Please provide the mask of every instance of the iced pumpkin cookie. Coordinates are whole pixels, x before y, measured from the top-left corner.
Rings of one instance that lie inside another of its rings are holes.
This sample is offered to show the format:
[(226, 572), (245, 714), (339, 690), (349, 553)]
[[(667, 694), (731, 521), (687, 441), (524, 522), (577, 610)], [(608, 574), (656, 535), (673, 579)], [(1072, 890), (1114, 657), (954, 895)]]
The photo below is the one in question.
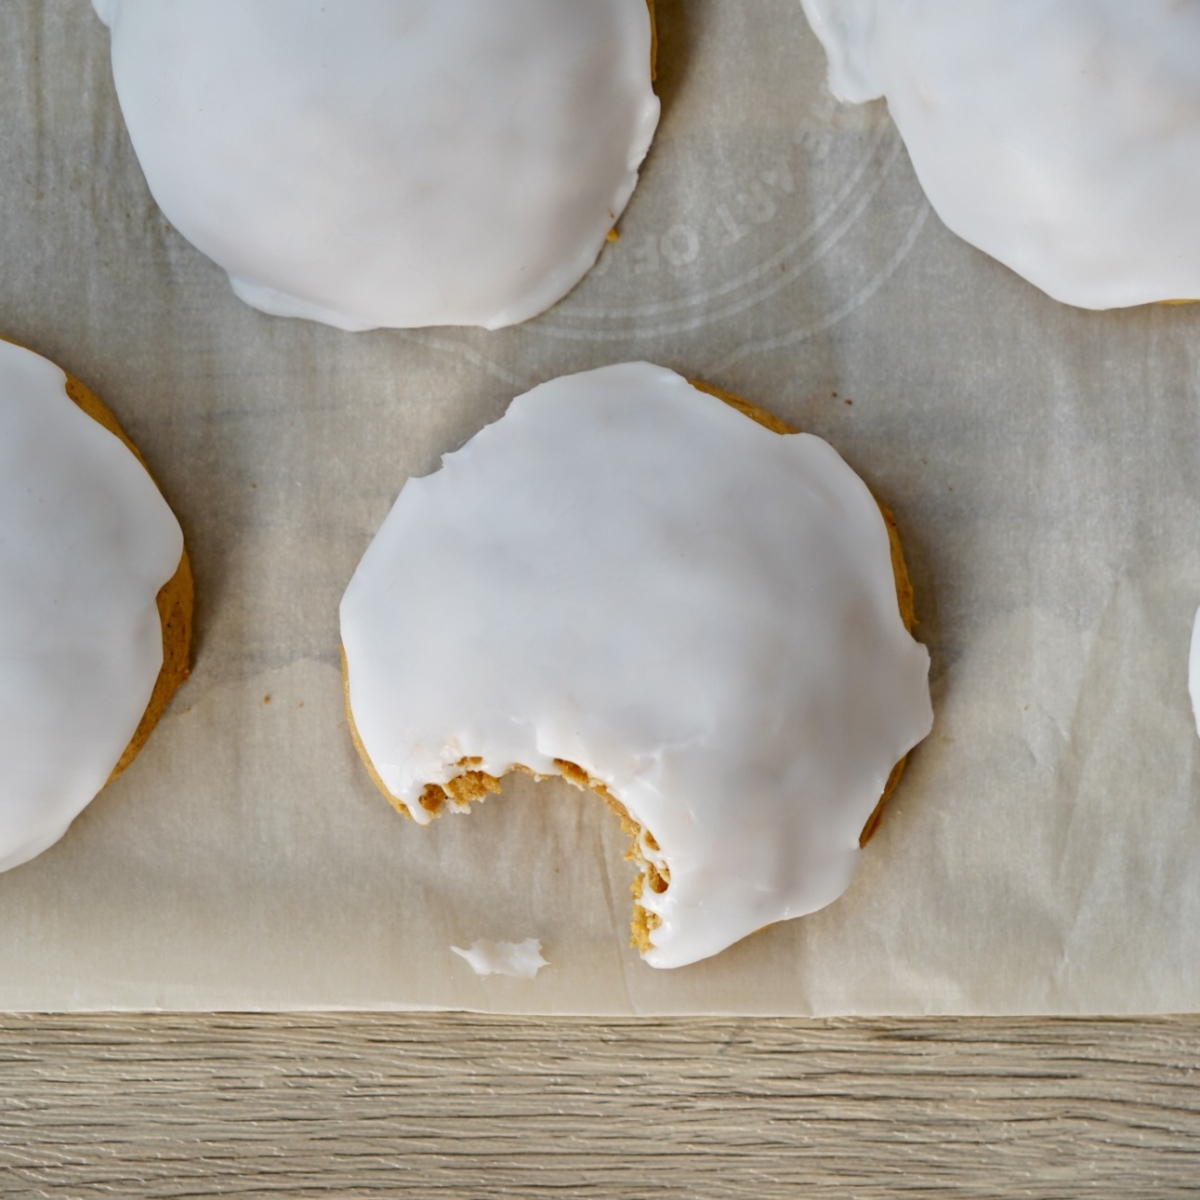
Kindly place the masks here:
[(927, 651), (910, 637), (911, 592), (891, 524), (864, 484), (828, 444), (730, 398), (720, 399), (660, 366), (631, 363), (558, 379), (515, 399), (504, 417), (444, 459), (439, 472), (408, 482), (354, 575), (340, 607), (348, 708), (358, 747), (377, 784), (397, 808), (424, 825), (444, 810), (463, 811), (513, 769), (563, 777), (602, 796), (625, 820), (642, 873), (635, 886), (634, 938), (650, 965), (674, 968), (709, 956), (765, 925), (824, 907), (848, 887), (864, 840), (906, 754), (931, 728)]
[(0, 340), (0, 871), (26, 862), (53, 844), (97, 793), (137, 755), (179, 684), (187, 677), (192, 615), (192, 580), (179, 526), (136, 452), (106, 408), (83, 385), (31, 351)]
[(1095, 310), (1200, 296), (1200, 4), (1170, 0), (801, 0), (810, 22), (829, 54), (829, 85), (841, 100), (859, 102), (885, 96), (931, 204), (951, 229), (1060, 301)]
[(96, 10), (111, 28), (114, 81), (132, 142), (156, 201), (180, 233), (227, 271), (239, 297), (264, 312), (315, 319), (347, 329), (449, 325), (505, 326), (528, 319), (562, 298), (592, 265), (631, 194), (657, 125), (660, 106), (651, 86), (652, 12), (645, 0), (360, 0), (345, 4), (303, 0), (95, 0)]

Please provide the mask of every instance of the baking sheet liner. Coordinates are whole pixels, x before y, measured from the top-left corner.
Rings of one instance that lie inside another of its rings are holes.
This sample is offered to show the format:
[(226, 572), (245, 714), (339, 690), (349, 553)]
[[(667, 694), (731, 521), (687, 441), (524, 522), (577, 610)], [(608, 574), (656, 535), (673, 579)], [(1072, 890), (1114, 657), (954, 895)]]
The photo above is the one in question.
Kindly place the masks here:
[[(1158, 307), (1098, 315), (1060, 306), (948, 233), (928, 208), (884, 106), (838, 107), (823, 88), (823, 58), (795, 0), (660, 0), (662, 128), (616, 242), (569, 299), (531, 324), (499, 333), (454, 329), (356, 334), (258, 315), (233, 298), (220, 271), (175, 235), (150, 200), (114, 101), (106, 33), (84, 0), (0, 5), (0, 331), (55, 359), (101, 394), (142, 449), (185, 527), (199, 586), (195, 671), (141, 757), (42, 858), (0, 877), (0, 1010), (464, 1008), (523, 1013), (1146, 1013), (1200, 1009), (1200, 750), (1185, 691), (1188, 635), (1200, 591), (1200, 309)], [(921, 637), (932, 649), (937, 728), (917, 753), (849, 892), (827, 911), (765, 931), (710, 961), (669, 973), (646, 968), (626, 943), (631, 870), (618, 827), (601, 805), (564, 785), (517, 779), (475, 812), (421, 829), (390, 812), (355, 759), (341, 710), (336, 604), (357, 560), (403, 484), (500, 415), (513, 394), (563, 372), (645, 357), (738, 393), (832, 442), (897, 514), (916, 588)], [(552, 965), (532, 981), (477, 978), (449, 946), (538, 936)]]

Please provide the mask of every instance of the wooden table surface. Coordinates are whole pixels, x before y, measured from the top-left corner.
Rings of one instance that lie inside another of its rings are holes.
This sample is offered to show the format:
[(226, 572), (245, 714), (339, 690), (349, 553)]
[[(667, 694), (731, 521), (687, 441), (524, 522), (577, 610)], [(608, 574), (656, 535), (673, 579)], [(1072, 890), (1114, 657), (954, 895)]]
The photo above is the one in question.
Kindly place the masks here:
[(297, 1197), (596, 1197), (608, 1200), (914, 1196), (1157, 1197), (1200, 1193), (1200, 1017), (1129, 1021), (960, 1019), (821, 1021), (743, 1019), (606, 1021), (520, 1019), (457, 1014), (363, 1015), (0, 1017), (0, 1195), (69, 1198)]

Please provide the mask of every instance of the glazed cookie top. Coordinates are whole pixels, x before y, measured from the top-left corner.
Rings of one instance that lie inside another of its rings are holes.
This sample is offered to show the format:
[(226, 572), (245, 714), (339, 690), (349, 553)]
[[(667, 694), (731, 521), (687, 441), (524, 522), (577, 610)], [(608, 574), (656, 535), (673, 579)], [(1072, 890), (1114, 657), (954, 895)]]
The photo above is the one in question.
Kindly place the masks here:
[(901, 622), (887, 528), (870, 491), (826, 442), (806, 434), (774, 434), (667, 369), (636, 362), (559, 379), (530, 391), (428, 477), (409, 481), (359, 566), (341, 605), (350, 707), (363, 746), (384, 788), (420, 823), (432, 818), (419, 801), (425, 784), (450, 781), (465, 760), (496, 777), (518, 765), (551, 775), (568, 761), (605, 786), (649, 836), (640, 848), (671, 881), (663, 894), (644, 891), (639, 902), (657, 919), (645, 957), (653, 966), (676, 967), (713, 954), (766, 924), (821, 908), (846, 889), (858, 859), (860, 835), (894, 766), (931, 728), (927, 654)]
[(102, 788), (130, 742), (149, 703), (163, 661), (163, 636), (155, 597), (179, 566), (184, 547), (179, 525), (145, 469), (122, 442), (79, 409), (65, 393), (66, 376), (58, 367), (29, 351), (0, 340), (0, 871), (31, 859), (61, 837), (72, 820)]
[(455, 324), (501, 327), (533, 317), (565, 295), (592, 265), (631, 194), (657, 124), (660, 107), (651, 87), (651, 17), (646, 0), (273, 0), (94, 0), (98, 14), (111, 26), (114, 78), (130, 136), (154, 197), (178, 231), (228, 271), (238, 296), (265, 312), (316, 319), (347, 329)]
[(841, 100), (862, 101), (885, 96), (931, 204), (950, 228), (1061, 301), (1096, 310), (1200, 295), (1200, 4), (1171, 0), (801, 0), (810, 22), (829, 54), (831, 88)]

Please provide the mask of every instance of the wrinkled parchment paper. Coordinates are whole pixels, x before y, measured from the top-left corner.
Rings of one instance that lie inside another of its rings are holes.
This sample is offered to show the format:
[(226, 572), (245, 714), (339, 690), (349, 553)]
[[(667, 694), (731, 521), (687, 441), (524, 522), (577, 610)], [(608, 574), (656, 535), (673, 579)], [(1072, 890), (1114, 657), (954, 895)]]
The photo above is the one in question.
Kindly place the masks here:
[[(501, 333), (454, 329), (356, 334), (258, 315), (234, 299), (221, 273), (172, 232), (150, 199), (123, 129), (108, 66), (108, 37), (85, 0), (0, 4), (0, 332), (48, 355), (98, 390), (142, 449), (186, 530), (199, 586), (195, 671), (138, 761), (39, 860), (0, 876), (0, 1009), (239, 1009), (456, 1007), (542, 1013), (1142, 1013), (1200, 1009), (1200, 751), (1185, 691), (1188, 638), (1200, 587), (1200, 307), (1094, 314), (1063, 308), (948, 233), (928, 208), (884, 107), (838, 108), (823, 88), (824, 61), (795, 0), (660, 0), (663, 125), (616, 243), (572, 296), (539, 320)], [(563, 372), (644, 357), (739, 393), (832, 442), (897, 514), (933, 659), (936, 730), (918, 751), (848, 894), (822, 914), (769, 929), (710, 961), (670, 973), (647, 968), (627, 945), (631, 869), (617, 825), (600, 804), (563, 785), (517, 780), (474, 813), (421, 829), (395, 815), (374, 790), (347, 737), (339, 689), (337, 603), (357, 561), (403, 483), (501, 415), (513, 394)], [(450, 945), (538, 937), (552, 965), (530, 981), (477, 978)]]

